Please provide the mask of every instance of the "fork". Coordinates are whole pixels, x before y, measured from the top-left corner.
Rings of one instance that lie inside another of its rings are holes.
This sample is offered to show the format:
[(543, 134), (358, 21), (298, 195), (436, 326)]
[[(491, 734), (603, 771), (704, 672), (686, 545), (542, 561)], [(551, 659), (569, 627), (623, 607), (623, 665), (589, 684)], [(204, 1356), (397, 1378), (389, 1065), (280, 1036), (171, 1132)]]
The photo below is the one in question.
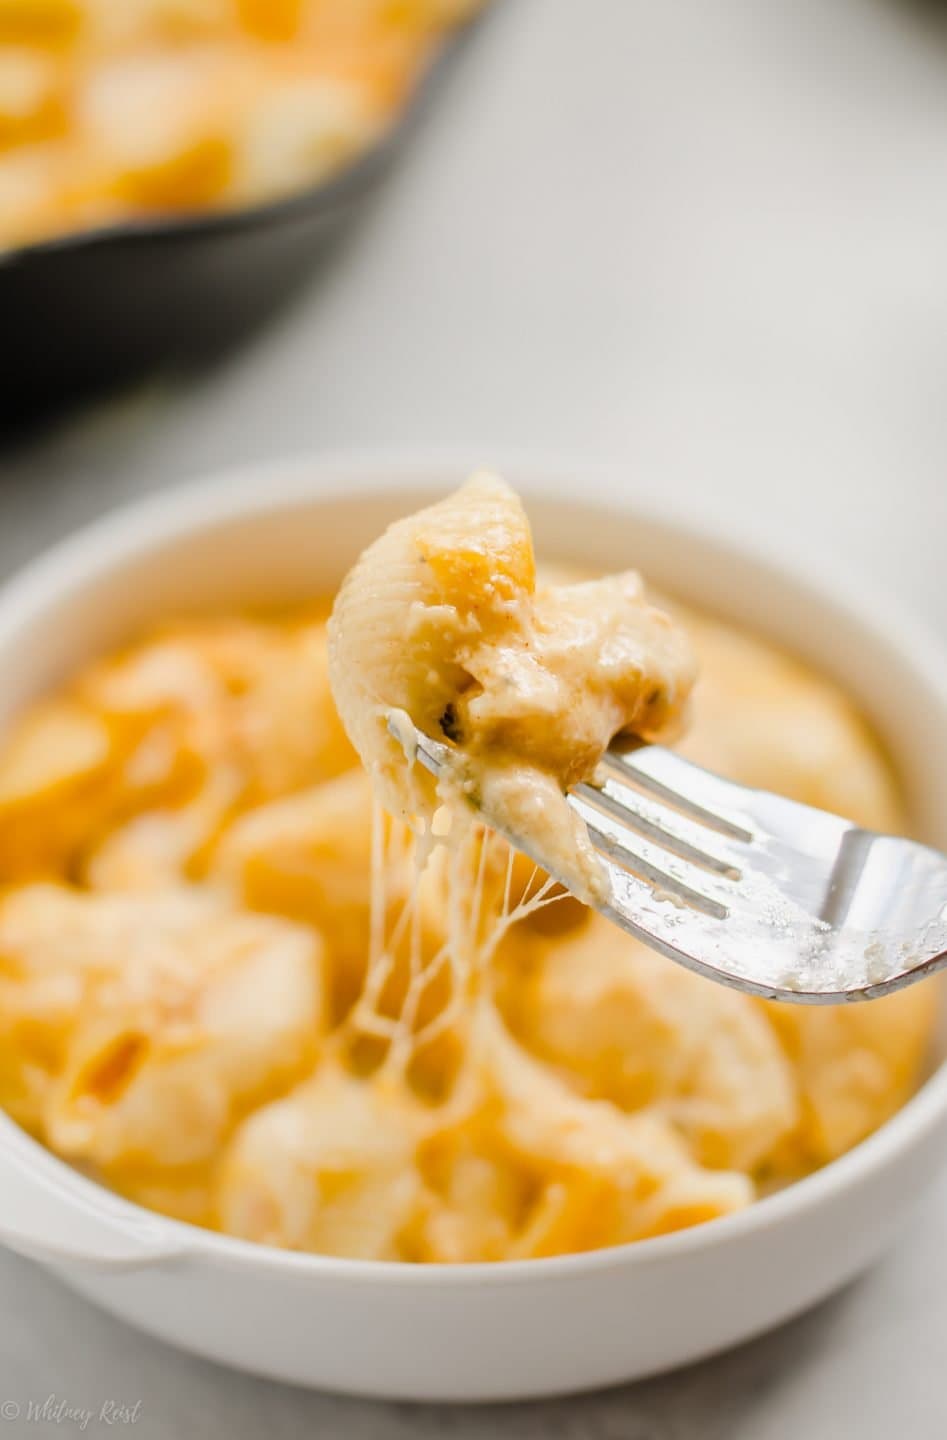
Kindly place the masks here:
[[(947, 966), (947, 857), (918, 843), (868, 831), (836, 815), (724, 779), (661, 746), (632, 741), (611, 745), (591, 782), (577, 785), (568, 795), (570, 805), (585, 824), (608, 877), (608, 894), (595, 907), (613, 923), (674, 961), (731, 987), (765, 998), (814, 1004), (873, 998), (888, 994)], [(455, 751), (423, 734), (416, 736), (416, 758), (436, 777), (455, 762)], [(562, 884), (537, 848), (484, 817), (485, 822)]]

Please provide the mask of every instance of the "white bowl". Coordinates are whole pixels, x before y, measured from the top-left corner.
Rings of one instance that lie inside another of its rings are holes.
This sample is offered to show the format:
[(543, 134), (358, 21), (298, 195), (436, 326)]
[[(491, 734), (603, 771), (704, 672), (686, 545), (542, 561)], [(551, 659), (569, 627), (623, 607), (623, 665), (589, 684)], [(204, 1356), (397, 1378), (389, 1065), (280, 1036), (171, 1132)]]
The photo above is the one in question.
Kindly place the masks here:
[[(947, 1132), (947, 1064), (942, 1064), (913, 1099), (874, 1136), (822, 1171), (734, 1216), (661, 1238), (590, 1254), (495, 1265), (419, 1267), (284, 1253), (209, 1233), (141, 1211), (74, 1173), (0, 1116), (0, 1239), (47, 1265), (92, 1300), (166, 1341), (234, 1366), (301, 1384), (363, 1395), (431, 1400), (482, 1400), (551, 1395), (643, 1377), (743, 1340), (805, 1309), (856, 1275), (909, 1220), (905, 1201), (918, 1195), (940, 1164)], [(391, 517), (460, 482), (469, 467), (452, 462), (348, 460), (274, 466), (162, 496), (97, 524), (56, 549), (0, 593), (0, 721), (84, 660), (170, 609), (281, 599), (332, 588), (358, 551)], [(836, 579), (794, 576), (719, 538), (616, 502), (621, 478), (514, 465), (505, 472), (527, 497), (541, 554), (611, 568), (635, 564), (662, 587), (754, 626), (836, 675), (869, 711), (899, 766), (922, 838), (947, 849), (947, 668), (943, 650), (880, 600), (874, 584), (841, 593)], [(601, 487), (609, 503), (583, 498)]]

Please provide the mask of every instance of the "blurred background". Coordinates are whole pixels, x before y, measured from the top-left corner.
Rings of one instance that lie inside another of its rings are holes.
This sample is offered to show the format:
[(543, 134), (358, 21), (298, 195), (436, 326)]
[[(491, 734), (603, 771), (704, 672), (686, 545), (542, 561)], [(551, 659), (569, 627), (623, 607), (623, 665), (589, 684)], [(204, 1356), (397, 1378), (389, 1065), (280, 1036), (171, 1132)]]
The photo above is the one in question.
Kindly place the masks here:
[[(118, 284), (150, 294), (158, 272), (128, 271), (108, 247), (72, 287), (41, 274), (29, 292), (16, 255), (0, 255), (0, 338), (8, 400), (0, 441), (0, 575), (95, 515), (146, 492), (217, 470), (271, 457), (335, 449), (451, 450), (490, 464), (515, 451), (620, 463), (628, 494), (653, 497), (798, 563), (855, 569), (947, 631), (943, 552), (947, 529), (947, 21), (943, 7), (898, 0), (585, 0), (496, 0), (440, 67), (393, 152), (329, 244), (313, 226), (313, 266), (210, 359), (117, 368), (118, 383), (90, 398), (56, 384), (11, 401), (23, 365), (38, 373), (68, 345), (92, 343), (116, 305)], [(943, 1332), (943, 1184), (913, 1239), (864, 1283), (858, 1307), (841, 1300), (803, 1327), (679, 1380), (653, 1382), (621, 1410), (607, 1397), (566, 1407), (575, 1435), (781, 1437), (837, 1433), (836, 1417), (857, 1412), (861, 1433), (889, 1437), (916, 1405), (918, 1440), (942, 1433), (941, 1376), (919, 1362), (915, 1334)], [(0, 1336), (10, 1374), (41, 1351), (44, 1376), (64, 1394), (120, 1389), (142, 1395), (160, 1434), (200, 1433), (199, 1414), (291, 1435), (305, 1422), (329, 1433), (436, 1434), (444, 1417), (393, 1409), (382, 1424), (375, 1408), (293, 1395), (174, 1357), (89, 1312), (32, 1269), (4, 1258), (2, 1282), (20, 1323)], [(226, 308), (243, 287), (273, 288), (284, 257), (263, 247), (214, 302)], [(557, 1434), (559, 1409), (507, 1413), (505, 1434)], [(183, 340), (214, 317), (172, 302), (169, 328)], [(867, 1373), (876, 1363), (900, 1374), (863, 1408)], [(220, 277), (211, 248), (200, 260), (209, 294)], [(486, 1414), (462, 1433), (493, 1435), (498, 1420)], [(17, 0), (0, 0), (1, 22)]]
[[(0, 463), (0, 567), (6, 570), (92, 514), (147, 489), (258, 457), (334, 447), (452, 447), (488, 461), (512, 449), (626, 461), (628, 486), (757, 537), (768, 548), (806, 551), (827, 564), (846, 559), (947, 625), (940, 547), (947, 519), (947, 265), (947, 35), (942, 8), (891, 0), (724, 0), (655, 6), (637, 0), (499, 0), (457, 52), (398, 153), (394, 169), (290, 302), (236, 347), (195, 373), (158, 372), (68, 418), (8, 429)], [(49, 330), (39, 325), (17, 343), (43, 350)], [(89, 306), (109, 306), (108, 268)]]

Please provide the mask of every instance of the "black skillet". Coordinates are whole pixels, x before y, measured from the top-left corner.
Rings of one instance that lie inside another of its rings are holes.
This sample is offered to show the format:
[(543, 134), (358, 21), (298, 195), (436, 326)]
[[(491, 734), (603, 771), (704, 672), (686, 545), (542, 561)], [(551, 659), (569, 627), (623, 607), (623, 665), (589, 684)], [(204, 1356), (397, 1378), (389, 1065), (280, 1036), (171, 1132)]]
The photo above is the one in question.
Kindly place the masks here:
[(242, 210), (143, 220), (65, 236), (0, 254), (0, 424), (7, 426), (77, 399), (91, 391), (208, 358), (242, 337), (291, 295), (374, 192), (462, 42), (462, 33), (447, 43), (407, 109), (383, 141), (332, 180), (278, 201)]

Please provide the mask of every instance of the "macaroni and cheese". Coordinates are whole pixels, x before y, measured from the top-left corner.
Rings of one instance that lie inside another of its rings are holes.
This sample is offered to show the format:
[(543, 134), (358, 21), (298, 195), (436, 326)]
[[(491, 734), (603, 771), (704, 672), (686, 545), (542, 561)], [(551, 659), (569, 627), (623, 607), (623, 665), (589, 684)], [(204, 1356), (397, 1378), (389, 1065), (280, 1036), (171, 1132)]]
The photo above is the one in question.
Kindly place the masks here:
[(446, 33), (475, 8), (475, 0), (0, 0), (0, 249), (149, 215), (238, 207), (276, 198), (329, 177), (377, 141), (404, 105)]
[[(715, 768), (888, 830), (906, 826), (896, 781), (866, 724), (836, 684), (742, 630), (671, 603), (672, 621), (651, 608), (638, 581), (559, 574), (565, 590), (535, 578), (530, 532), (514, 495), (484, 476), (451, 501), (396, 529), (344, 587), (330, 629), (326, 604), (269, 616), (197, 618), (166, 624), (85, 668), (19, 718), (0, 748), (0, 1105), (55, 1152), (144, 1206), (256, 1242), (346, 1257), (441, 1263), (540, 1257), (640, 1240), (729, 1213), (841, 1154), (885, 1121), (916, 1085), (935, 1014), (936, 993), (926, 984), (869, 1004), (814, 1009), (768, 1004), (716, 986), (645, 949), (555, 886), (476, 819), (453, 826), (380, 723), (379, 704), (395, 703), (483, 765), (506, 743), (557, 794), (623, 726), (655, 735), (688, 718), (683, 750)], [(402, 591), (395, 607), (378, 559), (397, 562)], [(575, 669), (557, 636), (590, 641)], [(368, 761), (367, 774), (338, 716), (330, 672), (350, 731)], [(377, 805), (371, 780), (380, 776), (395, 815)], [(687, 643), (688, 633), (701, 667), (695, 687)], [(604, 631), (615, 622), (620, 642), (609, 652)]]

